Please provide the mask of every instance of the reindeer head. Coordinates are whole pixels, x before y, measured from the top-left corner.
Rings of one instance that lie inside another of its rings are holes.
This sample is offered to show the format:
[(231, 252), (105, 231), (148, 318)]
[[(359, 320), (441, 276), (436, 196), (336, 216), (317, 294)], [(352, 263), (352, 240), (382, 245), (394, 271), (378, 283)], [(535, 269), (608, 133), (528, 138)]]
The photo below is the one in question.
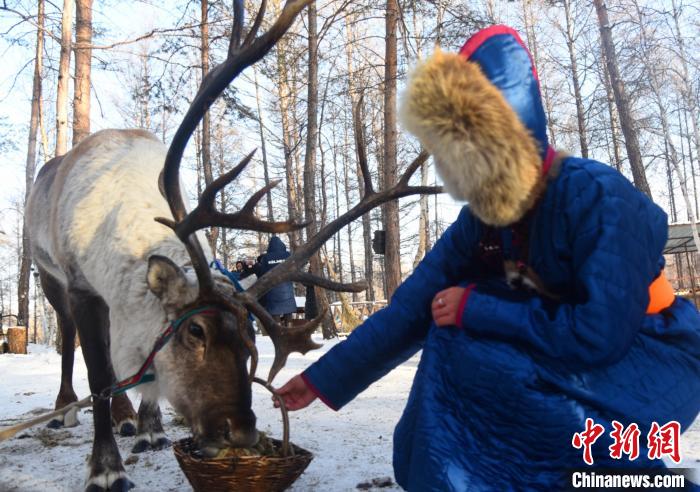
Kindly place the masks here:
[[(191, 423), (197, 443), (208, 454), (216, 453), (222, 446), (248, 446), (256, 441), (255, 417), (251, 409), (251, 383), (257, 367), (257, 352), (247, 315), (252, 314), (265, 328), (275, 346), (275, 357), (268, 376), (269, 383), (284, 365), (290, 352), (304, 353), (319, 347), (310, 337), (327, 313), (303, 325), (283, 327), (263, 308), (258, 299), (276, 285), (283, 282), (296, 281), (338, 291), (358, 292), (366, 289), (366, 283), (341, 284), (301, 271), (303, 267), (330, 237), (350, 222), (387, 201), (414, 194), (441, 192), (439, 187), (413, 187), (408, 184), (410, 178), (427, 157), (424, 152), (419, 155), (394, 187), (378, 192), (373, 190), (364, 151), (359, 156), (365, 184), (363, 199), (351, 209), (323, 227), (281, 264), (261, 277), (246, 292), (235, 292), (231, 285), (215, 282), (195, 232), (212, 226), (279, 234), (304, 228), (309, 223), (264, 221), (254, 216), (254, 209), (259, 200), (280, 182), (275, 181), (254, 193), (244, 206), (235, 213), (223, 214), (214, 208), (216, 194), (240, 174), (252, 158), (252, 153), (205, 188), (195, 209), (188, 213), (179, 186), (179, 165), (187, 142), (211, 104), (240, 72), (263, 57), (285, 33), (298, 13), (313, 0), (288, 0), (282, 12), (266, 33), (256, 37), (267, 5), (264, 0), (251, 29), (243, 42), (243, 0), (235, 0), (233, 25), (227, 59), (208, 73), (179, 128), (168, 151), (162, 175), (163, 187), (173, 218), (155, 218), (161, 223), (171, 228), (187, 248), (196, 277), (191, 278), (171, 261), (163, 257), (152, 257), (149, 262), (148, 285), (172, 318), (186, 317), (165, 355), (177, 369), (165, 384), (169, 400)], [(355, 122), (359, 148), (363, 149), (359, 117)], [(190, 316), (186, 314), (205, 306), (205, 311)], [(250, 370), (246, 365), (250, 357)]]
[[(232, 311), (200, 303), (198, 281), (193, 274), (184, 270), (166, 257), (155, 255), (149, 258), (147, 284), (152, 293), (157, 296), (169, 319), (180, 321), (171, 340), (161, 352), (160, 363), (167, 373), (161, 384), (165, 395), (179, 413), (185, 417), (194, 431), (198, 446), (206, 455), (214, 456), (220, 448), (235, 446), (249, 447), (257, 442), (254, 414), (251, 409), (251, 391), (248, 382), (247, 362), (250, 356), (246, 341), (254, 339), (254, 333), (243, 309)], [(230, 283), (222, 281), (222, 288), (234, 288)], [(245, 326), (247, 332), (243, 333), (240, 326)]]

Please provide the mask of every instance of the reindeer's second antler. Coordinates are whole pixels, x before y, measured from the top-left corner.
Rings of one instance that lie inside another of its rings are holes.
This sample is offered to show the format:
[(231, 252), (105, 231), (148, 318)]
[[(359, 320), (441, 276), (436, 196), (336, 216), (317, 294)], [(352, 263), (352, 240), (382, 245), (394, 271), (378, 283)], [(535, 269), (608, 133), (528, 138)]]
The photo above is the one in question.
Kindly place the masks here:
[[(351, 209), (323, 227), (317, 234), (302, 245), (286, 260), (264, 275), (248, 290), (252, 294), (259, 297), (280, 283), (299, 279), (301, 269), (315, 252), (319, 250), (327, 240), (349, 223), (375, 208), (389, 201), (416, 194), (433, 194), (442, 192), (442, 187), (436, 186), (409, 186), (409, 180), (416, 171), (428, 158), (428, 154), (423, 150), (408, 167), (396, 185), (388, 189), (377, 192), (368, 187), (362, 200)], [(335, 284), (332, 288), (328, 280), (316, 277), (306, 276), (302, 282), (333, 290), (353, 292), (357, 284)], [(361, 166), (363, 174), (368, 172), (366, 164)]]
[(325, 310), (316, 318), (300, 325), (283, 326), (275, 320), (263, 306), (259, 303), (258, 299), (246, 292), (236, 294), (238, 299), (259, 321), (265, 329), (273, 342), (275, 349), (275, 355), (273, 363), (268, 374), (268, 382), (271, 382), (286, 363), (288, 356), (293, 352), (304, 354), (321, 346), (313, 341), (311, 336), (316, 330), (325, 316)]

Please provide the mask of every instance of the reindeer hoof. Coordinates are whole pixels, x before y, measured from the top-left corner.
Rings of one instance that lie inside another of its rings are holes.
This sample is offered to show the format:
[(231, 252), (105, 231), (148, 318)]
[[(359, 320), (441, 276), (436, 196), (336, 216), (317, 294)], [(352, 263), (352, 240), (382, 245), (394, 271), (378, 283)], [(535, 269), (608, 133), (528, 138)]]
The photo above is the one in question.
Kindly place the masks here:
[(143, 433), (137, 436), (137, 441), (132, 450), (132, 454), (141, 453), (148, 450), (161, 450), (171, 446), (171, 441), (161, 432), (154, 433)]
[(172, 443), (169, 439), (165, 437), (161, 437), (156, 440), (152, 445), (153, 450), (160, 450), (165, 449), (170, 447)]
[(86, 487), (85, 492), (127, 492), (136, 485), (132, 482), (121, 472), (118, 478), (105, 488), (99, 483), (108, 477), (106, 476), (102, 476), (95, 480), (91, 478), (91, 483)]
[(149, 441), (147, 440), (140, 440), (136, 442), (131, 451), (132, 453), (136, 454), (144, 452), (150, 449), (151, 445)]
[(114, 482), (109, 488), (110, 492), (126, 492), (135, 487), (135, 484), (127, 478), (121, 478)]
[(120, 424), (119, 429), (119, 434), (122, 436), (126, 437), (131, 436), (135, 436), (136, 434), (136, 429), (135, 425), (131, 422), (127, 421)]
[(63, 421), (58, 419), (51, 419), (47, 425), (47, 428), (54, 429), (59, 429), (63, 427)]

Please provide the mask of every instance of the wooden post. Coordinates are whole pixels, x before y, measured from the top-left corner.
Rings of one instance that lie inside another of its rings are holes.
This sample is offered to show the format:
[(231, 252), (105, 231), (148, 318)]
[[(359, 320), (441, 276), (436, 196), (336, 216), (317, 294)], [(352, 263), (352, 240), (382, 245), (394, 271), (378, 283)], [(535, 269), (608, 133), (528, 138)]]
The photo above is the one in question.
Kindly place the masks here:
[(691, 297), (696, 307), (700, 306), (698, 297), (698, 293), (695, 282), (695, 272), (692, 266), (690, 256), (690, 252), (686, 244), (685, 248), (686, 260), (688, 265), (688, 269), (690, 280), (690, 287)]
[(27, 333), (25, 327), (14, 327), (8, 328), (7, 333), (7, 337), (9, 348), (9, 353), (20, 354), (27, 354)]

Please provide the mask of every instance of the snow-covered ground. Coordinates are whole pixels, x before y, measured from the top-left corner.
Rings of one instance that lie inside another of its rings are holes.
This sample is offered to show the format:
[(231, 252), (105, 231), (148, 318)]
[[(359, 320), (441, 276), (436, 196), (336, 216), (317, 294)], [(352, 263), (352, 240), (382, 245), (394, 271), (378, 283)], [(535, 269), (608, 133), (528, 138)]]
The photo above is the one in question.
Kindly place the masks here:
[[(334, 412), (318, 401), (304, 411), (290, 413), (291, 440), (314, 454), (314, 460), (290, 490), (299, 491), (355, 491), (358, 483), (370, 481), (374, 478), (393, 477), (391, 462), (393, 428), (401, 414), (418, 362), (416, 356), (398, 368), (339, 412)], [(0, 444), (0, 492), (74, 492), (81, 491), (87, 469), (85, 463), (91, 451), (92, 435), (92, 414), (81, 411), (80, 426), (68, 429), (52, 430), (38, 426)], [(60, 381), (60, 356), (46, 347), (30, 344), (30, 355), (0, 355), (0, 427), (11, 425), (52, 409)], [(179, 467), (171, 449), (139, 453), (137, 463), (124, 464), (127, 472), (139, 491), (191, 491), (189, 484)], [(269, 393), (259, 385), (254, 385), (253, 404), (258, 420), (258, 428), (274, 436), (281, 436), (281, 418), (279, 410), (273, 409)], [(335, 343), (319, 340), (325, 346), (304, 356), (293, 354), (274, 382), (278, 387), (319, 357)], [(89, 394), (86, 369), (80, 349), (75, 354), (74, 386), (79, 399)], [(272, 362), (274, 350), (268, 337), (258, 337), (259, 361), (259, 375), (265, 377)], [(174, 413), (165, 403), (162, 407), (165, 431), (172, 441), (188, 436), (188, 429), (172, 424)], [(134, 438), (116, 437), (124, 461), (130, 457)], [(400, 490), (396, 485), (381, 490)], [(139, 398), (129, 392), (133, 402)]]
[[(318, 401), (308, 409), (290, 414), (292, 441), (314, 453), (315, 458), (293, 487), (293, 491), (321, 491), (328, 492), (357, 490), (357, 484), (381, 477), (393, 477), (391, 462), (393, 427), (400, 417), (418, 362), (418, 357), (414, 357), (375, 384), (337, 414)], [(50, 430), (39, 425), (0, 445), (0, 492), (30, 492), (41, 491), (72, 492), (81, 490), (86, 471), (85, 463), (91, 451), (92, 433), (92, 415), (83, 411), (81, 415), (81, 425), (72, 429)], [(0, 355), (0, 427), (10, 425), (52, 409), (60, 378), (60, 357), (50, 349), (30, 344), (30, 355)], [(127, 471), (138, 490), (166, 492), (191, 490), (170, 449), (130, 455), (133, 438), (116, 437)], [(259, 429), (275, 435), (281, 435), (280, 412), (272, 407), (269, 394), (262, 386), (254, 385), (254, 404)], [(696, 424), (682, 436), (683, 466), (700, 467), (700, 424)], [(291, 356), (285, 369), (277, 376), (276, 385), (280, 385), (329, 349), (336, 342), (325, 342), (323, 348), (305, 356), (295, 354)], [(76, 354), (74, 384), (80, 399), (88, 394), (87, 374), (80, 349)], [(163, 410), (166, 433), (173, 440), (188, 436), (188, 429), (172, 424), (173, 410), (165, 404)], [(265, 374), (273, 359), (273, 348), (268, 338), (259, 337), (260, 374)], [(381, 490), (400, 490), (396, 485)]]

